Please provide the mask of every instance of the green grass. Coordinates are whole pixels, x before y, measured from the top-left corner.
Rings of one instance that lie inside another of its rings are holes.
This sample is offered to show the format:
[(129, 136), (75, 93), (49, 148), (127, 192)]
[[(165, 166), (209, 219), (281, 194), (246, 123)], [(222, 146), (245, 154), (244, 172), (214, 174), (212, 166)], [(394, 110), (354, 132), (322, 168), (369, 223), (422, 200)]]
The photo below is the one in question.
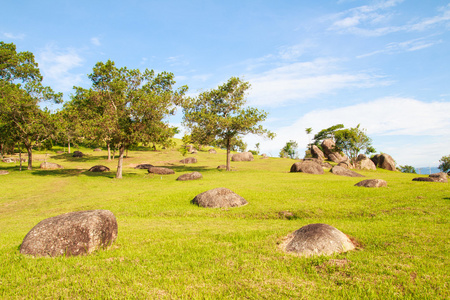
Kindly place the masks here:
[[(362, 179), (337, 176), (327, 172), (323, 176), (288, 172), (294, 160), (272, 158), (250, 162), (232, 162), (233, 172), (217, 170), (217, 166), (225, 163), (224, 150), (215, 155), (200, 151), (197, 155), (198, 164), (181, 165), (182, 155), (177, 150), (143, 151), (130, 151), (124, 162), (124, 179), (114, 179), (117, 161), (107, 162), (106, 151), (94, 152), (89, 149), (79, 149), (89, 155), (79, 160), (66, 154), (49, 153), (47, 161), (62, 164), (65, 170), (39, 170), (40, 161), (34, 161), (34, 171), (19, 171), (17, 164), (0, 163), (0, 169), (10, 171), (9, 175), (0, 176), (0, 299), (36, 298), (109, 299), (393, 299), (448, 299), (450, 295), (450, 246), (449, 241), (450, 219), (450, 191), (448, 183), (413, 182), (414, 175), (382, 170), (360, 172), (368, 178), (385, 179), (389, 187), (376, 189), (353, 187)], [(18, 248), (27, 232), (41, 220), (67, 212), (92, 209), (109, 209), (115, 214), (119, 227), (118, 238), (111, 248), (80, 257), (36, 258), (21, 255)], [(329, 257), (302, 258), (282, 252), (278, 247), (286, 235), (305, 225), (318, 222), (330, 224), (352, 237), (359, 245), (357, 250)], [(243, 207), (227, 209), (204, 209), (189, 203), (197, 194), (216, 187), (227, 187), (245, 198), (250, 203)], [(174, 168), (176, 175), (153, 175), (131, 168), (139, 162)], [(203, 180), (180, 182), (175, 180), (180, 174), (199, 170), (203, 175)], [(93, 174), (85, 171), (97, 163), (109, 166), (112, 172)], [(45, 152), (35, 154), (35, 159), (44, 159)], [(284, 211), (292, 212), (293, 216), (286, 219)]]

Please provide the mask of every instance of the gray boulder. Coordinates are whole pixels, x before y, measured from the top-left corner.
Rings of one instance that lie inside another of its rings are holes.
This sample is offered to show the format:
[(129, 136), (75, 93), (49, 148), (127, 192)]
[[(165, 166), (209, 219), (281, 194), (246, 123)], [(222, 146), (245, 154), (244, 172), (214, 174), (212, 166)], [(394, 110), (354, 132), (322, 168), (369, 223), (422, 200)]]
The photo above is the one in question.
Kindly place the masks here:
[(174, 172), (172, 169), (161, 167), (151, 167), (148, 169), (148, 173), (151, 173), (161, 175), (168, 175), (175, 174), (175, 170)]
[(241, 153), (237, 153), (232, 155), (231, 160), (234, 161), (253, 161), (254, 159), (253, 154), (250, 152), (243, 152)]
[(86, 211), (72, 212), (43, 220), (31, 229), (25, 237), (20, 247), (20, 253), (35, 256), (48, 256), (52, 257), (65, 255), (70, 256), (74, 256), (88, 254), (100, 248), (105, 248), (109, 246), (117, 239), (118, 229), (116, 218), (110, 210), (93, 210)]
[(102, 165), (97, 165), (92, 167), (87, 171), (92, 172), (109, 172), (110, 170), (111, 169), (107, 167)]
[(191, 173), (187, 173), (182, 175), (177, 178), (178, 181), (183, 181), (194, 180), (201, 179), (202, 178), (202, 174), (198, 172), (193, 172)]
[(447, 175), (445, 172), (442, 172), (438, 173), (430, 174), (429, 177), (422, 177), (414, 178), (413, 181), (417, 181), (434, 182), (439, 182), (446, 183), (448, 182)]
[(322, 142), (321, 146), (323, 150), (324, 155), (328, 158), (327, 159), (332, 161), (338, 163), (346, 159), (346, 156), (337, 151), (336, 150), (335, 142), (330, 139), (326, 139)]
[(42, 164), (41, 162), (40, 168), (43, 169), (51, 170), (56, 169), (64, 169), (64, 167), (58, 164), (54, 163), (47, 162), (43, 162)]
[(336, 175), (342, 176), (353, 177), (365, 177), (365, 176), (340, 166), (335, 166), (329, 171), (332, 173)]
[(312, 145), (311, 150), (311, 156), (312, 154), (313, 158), (316, 158), (322, 160), (322, 161), (325, 160), (325, 156), (323, 152), (315, 145)]
[(155, 166), (152, 165), (150, 164), (140, 164), (135, 167), (133, 168), (136, 169), (148, 169)]
[(356, 249), (355, 246), (351, 240), (342, 232), (332, 226), (325, 224), (318, 223), (316, 224), (310, 224), (302, 227), (287, 237), (287, 240), (283, 244), (285, 252), (292, 252), (302, 256), (327, 255), (331, 255), (335, 253), (340, 253)]
[(249, 203), (242, 197), (238, 195), (232, 191), (226, 188), (214, 188), (216, 189), (209, 190), (198, 195), (191, 202), (199, 206), (209, 208), (216, 208), (221, 207), (219, 208), (230, 207), (236, 207), (243, 206)]
[(366, 179), (368, 180), (364, 180), (355, 184), (355, 186), (362, 187), (376, 188), (383, 187), (387, 187), (387, 183), (385, 180), (377, 179)]
[(382, 168), (387, 170), (396, 171), (396, 164), (394, 160), (390, 155), (384, 153), (382, 154), (378, 154), (372, 157), (371, 159), (373, 163), (374, 163), (376, 167)]
[(376, 170), (376, 166), (375, 166), (374, 162), (365, 155), (364, 154), (360, 154), (355, 160), (354, 165), (356, 169), (363, 170)]
[(291, 167), (290, 172), (301, 172), (311, 174), (324, 174), (324, 170), (320, 164), (314, 161), (309, 161), (305, 160), (303, 161), (294, 163)]
[(197, 159), (194, 157), (189, 157), (187, 158), (186, 158), (182, 160), (180, 160), (181, 163), (186, 164), (197, 163)]

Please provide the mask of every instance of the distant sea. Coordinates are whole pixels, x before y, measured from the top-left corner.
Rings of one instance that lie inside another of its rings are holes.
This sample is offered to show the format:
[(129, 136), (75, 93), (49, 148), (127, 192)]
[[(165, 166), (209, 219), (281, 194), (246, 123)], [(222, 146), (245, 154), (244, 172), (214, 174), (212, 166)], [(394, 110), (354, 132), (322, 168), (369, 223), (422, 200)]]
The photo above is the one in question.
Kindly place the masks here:
[(419, 167), (414, 167), (416, 171), (417, 174), (429, 174), (438, 173), (442, 171), (436, 167), (423, 167), (417, 168)]

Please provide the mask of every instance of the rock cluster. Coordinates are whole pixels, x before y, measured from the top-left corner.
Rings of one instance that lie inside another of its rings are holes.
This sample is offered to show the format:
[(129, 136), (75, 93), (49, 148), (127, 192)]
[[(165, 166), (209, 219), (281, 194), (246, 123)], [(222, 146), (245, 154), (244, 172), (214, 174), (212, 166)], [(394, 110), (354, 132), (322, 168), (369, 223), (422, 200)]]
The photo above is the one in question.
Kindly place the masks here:
[(436, 182), (448, 183), (447, 175), (445, 172), (442, 172), (438, 173), (430, 174), (429, 177), (422, 177), (414, 178), (413, 181), (417, 181)]

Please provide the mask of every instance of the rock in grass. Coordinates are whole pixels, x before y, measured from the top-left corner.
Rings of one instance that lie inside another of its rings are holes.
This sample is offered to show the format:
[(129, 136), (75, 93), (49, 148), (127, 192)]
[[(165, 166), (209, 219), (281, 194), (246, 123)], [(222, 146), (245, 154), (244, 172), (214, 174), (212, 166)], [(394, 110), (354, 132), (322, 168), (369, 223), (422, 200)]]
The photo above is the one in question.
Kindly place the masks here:
[(54, 163), (47, 162), (43, 162), (42, 164), (41, 162), (40, 168), (43, 169), (51, 170), (56, 169), (64, 169), (64, 167), (58, 164)]
[(359, 154), (354, 163), (356, 169), (365, 170), (376, 170), (376, 167), (373, 161), (365, 155), (363, 154)]
[(148, 169), (155, 166), (152, 165), (150, 164), (140, 164), (136, 166), (135, 169)]
[(375, 166), (381, 168), (388, 170), (395, 171), (397, 170), (395, 161), (390, 155), (383, 153), (382, 154), (378, 154), (372, 157), (371, 159)]
[(161, 167), (150, 167), (148, 170), (149, 174), (150, 173), (161, 175), (168, 175), (175, 174), (175, 170), (174, 172), (172, 169)]
[(5, 175), (9, 174), (9, 172), (5, 170), (0, 170), (0, 175)]
[(322, 166), (318, 163), (314, 161), (309, 160), (305, 160), (300, 162), (294, 163), (291, 167), (290, 172), (302, 172), (310, 174), (324, 174), (324, 172)]
[(330, 172), (336, 175), (342, 176), (353, 177), (364, 177), (364, 176), (351, 170), (350, 170), (338, 165), (331, 168)]
[(326, 255), (331, 255), (334, 253), (341, 253), (355, 249), (355, 246), (351, 240), (342, 232), (332, 226), (325, 224), (318, 223), (316, 224), (310, 224), (302, 227), (288, 236), (283, 246), (285, 245), (285, 251), (295, 253), (301, 256)]
[(414, 178), (413, 181), (417, 181), (436, 182), (448, 183), (447, 175), (445, 172), (442, 172), (438, 173), (430, 174), (429, 177), (422, 177)]
[(234, 161), (253, 161), (254, 159), (253, 154), (250, 152), (244, 152), (242, 153), (237, 153), (232, 155), (231, 160)]
[(186, 158), (182, 160), (180, 160), (181, 163), (186, 164), (197, 163), (197, 159), (194, 157), (189, 157), (187, 158)]
[(201, 179), (202, 178), (202, 174), (198, 172), (193, 172), (191, 173), (187, 173), (182, 175), (177, 178), (178, 181), (183, 181), (194, 180)]
[(73, 157), (79, 157), (80, 158), (84, 156), (84, 154), (80, 151), (74, 151), (73, 153)]
[(97, 165), (92, 167), (87, 171), (92, 172), (109, 172), (110, 170), (111, 169), (107, 167), (102, 165)]
[(368, 179), (357, 183), (355, 186), (363, 187), (376, 188), (383, 187), (387, 187), (387, 182), (383, 180), (379, 179)]
[(93, 210), (89, 211), (83, 211), (73, 212), (46, 219), (40, 222), (27, 233), (20, 247), (20, 253), (35, 256), (48, 256), (53, 257), (65, 255), (70, 256), (74, 256), (88, 254), (100, 248), (105, 248), (111, 245), (117, 237), (118, 231), (117, 221), (113, 213), (108, 210)]
[(217, 154), (217, 151), (213, 148), (212, 148), (207, 151), (211, 154)]
[(240, 207), (249, 203), (242, 197), (230, 190), (226, 188), (216, 188), (211, 190), (204, 192), (196, 196), (192, 201), (192, 203), (196, 204), (202, 207), (211, 208)]

